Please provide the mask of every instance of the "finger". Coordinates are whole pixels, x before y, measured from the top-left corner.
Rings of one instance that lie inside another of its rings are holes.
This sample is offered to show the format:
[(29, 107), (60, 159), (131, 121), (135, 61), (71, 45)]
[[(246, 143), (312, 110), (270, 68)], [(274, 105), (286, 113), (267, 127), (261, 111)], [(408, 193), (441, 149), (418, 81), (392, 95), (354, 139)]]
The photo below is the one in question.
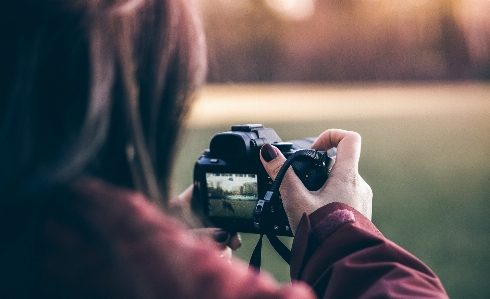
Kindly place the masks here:
[(180, 206), (185, 204), (189, 205), (192, 199), (193, 189), (193, 185), (190, 185), (186, 190), (176, 197), (171, 199), (169, 202), (169, 205), (172, 206)]
[[(262, 148), (260, 158), (263, 165), (267, 173), (268, 173), (272, 180), (276, 179), (277, 175), (284, 163), (285, 163), (286, 159), (280, 151), (280, 150), (273, 146), (269, 144), (265, 144)], [(289, 168), (284, 176), (283, 180), (281, 184), (281, 190), (289, 190), (286, 192), (293, 192), (297, 195), (300, 193), (306, 194), (308, 192), (306, 188), (301, 181), (294, 172), (290, 166)]]
[(200, 228), (196, 229), (193, 229), (193, 232), (199, 236), (200, 236), (207, 239), (212, 240), (221, 248), (225, 248), (227, 245), (230, 239), (230, 233), (224, 230), (217, 228)]
[(229, 245), (227, 246), (233, 250), (237, 250), (241, 247), (242, 243), (241, 236), (239, 233), (234, 233), (236, 234), (231, 234), (231, 237), (227, 245)]
[[(286, 159), (279, 149), (269, 144), (265, 144), (262, 148), (260, 158), (263, 165), (267, 173), (268, 173), (272, 180), (276, 179), (277, 175), (284, 163), (285, 163)], [(299, 178), (295, 175), (294, 171), (290, 167), (287, 171), (283, 179), (283, 185), (294, 186), (295, 188), (298, 186), (304, 186)]]
[(312, 149), (323, 150), (327, 150), (337, 146), (337, 152), (336, 161), (334, 168), (338, 172), (343, 172), (345, 171), (357, 173), (361, 149), (361, 136), (355, 132), (336, 129), (330, 129), (321, 134), (312, 145)]
[(216, 246), (219, 250), (219, 257), (220, 257), (230, 262), (232, 255), (232, 249), (228, 245), (232, 238), (229, 232), (220, 229), (214, 228), (201, 228), (199, 229), (193, 229), (193, 232), (202, 237), (206, 239), (210, 239), (214, 241)]
[(227, 247), (221, 251), (219, 256), (229, 262), (231, 261), (232, 255), (232, 249), (229, 247)]
[(262, 146), (260, 153), (260, 159), (266, 171), (273, 181), (276, 177), (279, 171), (286, 160), (283, 154), (275, 147), (269, 144), (266, 144)]
[[(298, 177), (296, 175), (291, 167), (289, 167), (280, 186), (280, 191), (282, 195), (283, 205), (293, 232), (293, 234), (304, 212), (314, 212), (306, 205), (309, 192)], [(261, 161), (265, 169), (271, 178), (275, 180), (278, 173), (286, 160), (280, 151), (276, 148), (266, 143), (261, 150)], [(297, 201), (298, 197), (302, 199), (301, 201)]]
[(231, 237), (230, 233), (224, 230), (219, 229), (217, 230), (215, 229), (212, 234), (212, 238), (220, 247), (224, 249), (229, 246), (228, 245), (229, 241), (230, 241)]
[(305, 187), (303, 183), (294, 172), (291, 166), (286, 173), (280, 188), (280, 193), (282, 196), (282, 201), (284, 209), (287, 215), (290, 226), (294, 235), (301, 219), (304, 213), (310, 214), (319, 207), (315, 206), (312, 206), (310, 195), (310, 191)]
[(219, 248), (223, 250), (229, 248), (232, 250), (236, 250), (240, 248), (242, 244), (241, 237), (239, 233), (231, 233), (227, 231), (221, 229), (215, 228), (200, 228), (198, 229), (192, 229), (196, 234), (202, 237), (211, 239), (217, 244)]

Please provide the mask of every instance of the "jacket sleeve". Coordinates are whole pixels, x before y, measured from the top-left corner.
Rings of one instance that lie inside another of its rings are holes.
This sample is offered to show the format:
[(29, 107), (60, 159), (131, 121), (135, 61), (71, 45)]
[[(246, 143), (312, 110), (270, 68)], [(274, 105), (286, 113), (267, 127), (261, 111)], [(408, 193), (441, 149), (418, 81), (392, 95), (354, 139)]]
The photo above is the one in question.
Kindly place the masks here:
[(292, 246), (291, 275), (292, 279), (306, 282), (312, 287), (319, 298), (448, 298), (442, 285), (434, 273), (418, 259), (391, 241), (386, 239), (372, 223), (360, 213), (349, 206), (339, 203), (333, 203), (319, 209), (308, 216), (304, 214), (298, 229)]

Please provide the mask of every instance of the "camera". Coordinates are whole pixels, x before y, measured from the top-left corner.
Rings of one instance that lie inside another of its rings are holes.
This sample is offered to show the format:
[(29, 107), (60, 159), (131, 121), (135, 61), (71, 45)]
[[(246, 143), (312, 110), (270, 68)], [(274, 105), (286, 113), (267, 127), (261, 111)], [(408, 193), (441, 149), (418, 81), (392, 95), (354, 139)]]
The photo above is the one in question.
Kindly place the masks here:
[[(298, 150), (311, 148), (314, 138), (307, 138), (284, 142), (272, 128), (266, 128), (260, 124), (242, 124), (232, 126), (230, 131), (219, 133), (212, 137), (209, 148), (203, 151), (194, 166), (194, 191), (192, 204), (193, 208), (213, 225), (233, 232), (260, 233), (258, 229), (254, 224), (254, 212), (258, 201), (269, 191), (272, 181), (266, 172), (260, 160), (260, 148), (267, 143), (271, 144), (278, 148), (286, 158), (290, 156)], [(292, 168), (308, 190), (315, 191), (321, 188), (326, 181), (335, 160), (330, 158), (326, 152), (318, 151), (322, 157), (321, 161), (314, 162), (304, 159), (292, 162)], [(292, 236), (290, 225), (279, 194), (279, 200), (271, 202), (270, 209), (267, 214), (267, 232), (282, 236)]]

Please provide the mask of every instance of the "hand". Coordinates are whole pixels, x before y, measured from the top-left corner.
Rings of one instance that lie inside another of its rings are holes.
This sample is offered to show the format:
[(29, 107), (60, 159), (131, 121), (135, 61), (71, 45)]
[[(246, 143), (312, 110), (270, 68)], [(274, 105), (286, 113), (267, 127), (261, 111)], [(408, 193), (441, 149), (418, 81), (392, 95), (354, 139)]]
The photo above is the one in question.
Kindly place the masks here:
[[(358, 165), (361, 149), (361, 136), (354, 132), (332, 129), (322, 133), (312, 145), (313, 149), (325, 151), (337, 146), (336, 162), (325, 185), (317, 191), (309, 191), (290, 167), (287, 172), (280, 187), (280, 191), (284, 207), (294, 235), (304, 212), (310, 214), (325, 205), (334, 202), (340, 202), (353, 207), (369, 219), (372, 215), (372, 191), (370, 187), (358, 173)], [(286, 160), (278, 149), (266, 143), (261, 150), (261, 160), (268, 174), (273, 180)]]
[[(230, 259), (232, 254), (232, 250), (237, 250), (241, 245), (241, 236), (237, 233), (232, 233), (216, 228), (196, 228), (191, 231), (202, 237), (213, 240), (220, 250), (220, 256), (225, 258)], [(193, 227), (199, 227), (199, 221), (193, 214), (191, 208), (191, 202), (193, 190), (193, 186), (192, 185), (185, 190), (185, 191), (175, 198), (174, 198), (169, 201), (169, 209), (171, 214), (188, 222)]]

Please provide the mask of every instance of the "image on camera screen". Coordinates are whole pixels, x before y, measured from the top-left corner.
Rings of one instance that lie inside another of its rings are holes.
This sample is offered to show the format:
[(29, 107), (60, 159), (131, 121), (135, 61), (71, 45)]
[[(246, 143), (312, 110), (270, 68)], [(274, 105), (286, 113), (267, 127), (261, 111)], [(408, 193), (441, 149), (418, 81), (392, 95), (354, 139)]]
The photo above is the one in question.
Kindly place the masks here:
[(223, 173), (206, 173), (206, 180), (209, 202), (209, 216), (216, 217), (238, 218), (249, 219), (253, 219), (253, 214), (258, 198), (257, 175), (253, 174)]

